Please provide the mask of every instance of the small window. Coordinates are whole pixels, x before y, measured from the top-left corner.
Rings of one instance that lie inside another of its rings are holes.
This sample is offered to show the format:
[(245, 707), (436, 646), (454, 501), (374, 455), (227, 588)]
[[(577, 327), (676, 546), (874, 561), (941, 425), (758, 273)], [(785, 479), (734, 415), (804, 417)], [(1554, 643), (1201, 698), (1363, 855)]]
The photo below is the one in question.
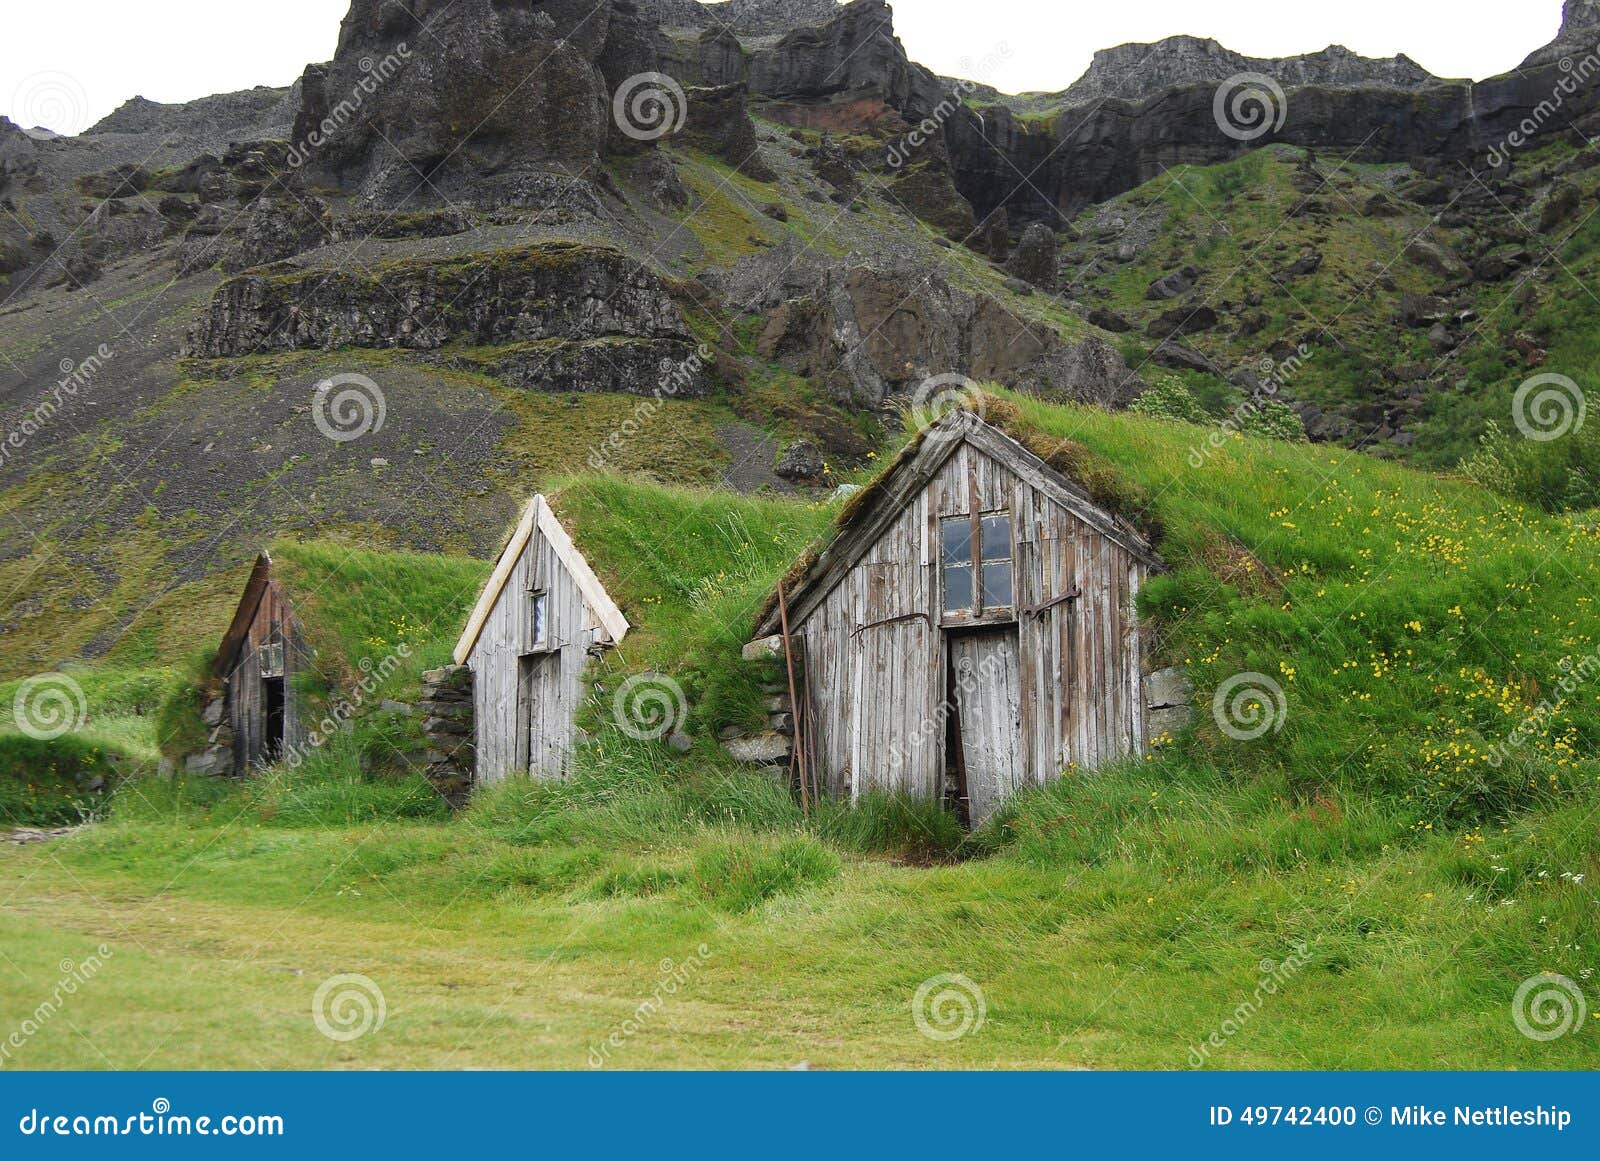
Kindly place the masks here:
[(947, 613), (968, 611), (973, 607), (972, 524), (967, 516), (943, 520), (941, 527), (941, 561), (944, 590), (944, 609)]
[[(943, 581), (943, 608), (946, 613), (982, 615), (986, 611), (1008, 610), (1014, 605), (1014, 585), (1010, 514), (1003, 512), (983, 515), (975, 520), (969, 516), (946, 518), (941, 525), (941, 569)], [(975, 560), (974, 543), (978, 548)]]
[(259, 660), (262, 678), (282, 678), (285, 674), (284, 645), (280, 642), (263, 644), (259, 649)]
[(543, 590), (533, 590), (529, 592), (530, 608), (530, 645), (533, 650), (538, 651), (548, 648), (548, 593)]

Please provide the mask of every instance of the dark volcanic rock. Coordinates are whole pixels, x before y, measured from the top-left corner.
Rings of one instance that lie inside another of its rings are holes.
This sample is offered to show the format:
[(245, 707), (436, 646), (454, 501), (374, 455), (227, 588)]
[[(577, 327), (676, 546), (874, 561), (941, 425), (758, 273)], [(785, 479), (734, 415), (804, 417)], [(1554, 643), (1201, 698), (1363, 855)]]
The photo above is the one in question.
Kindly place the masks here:
[(399, 263), (368, 273), (353, 271), (299, 271), (286, 275), (244, 275), (222, 285), (189, 338), (188, 354), (210, 357), (229, 357), (277, 350), (331, 349), (343, 346), (432, 350), (456, 339), (481, 346), (550, 340), (673, 340), (686, 345), (689, 335), (680, 311), (659, 279), (617, 251), (568, 243), (550, 243), (473, 259), (434, 263), (419, 261)]
[(1055, 231), (1041, 222), (1035, 222), (1022, 232), (1022, 240), (1018, 242), (1006, 267), (1013, 276), (1046, 291), (1055, 289), (1061, 257)]
[(813, 441), (801, 438), (789, 443), (779, 455), (774, 470), (775, 474), (784, 479), (799, 482), (820, 480), (825, 473), (826, 465), (822, 449)]
[(1114, 333), (1126, 333), (1134, 329), (1134, 324), (1129, 320), (1111, 309), (1097, 306), (1090, 309), (1085, 317), (1090, 324), (1104, 330)]
[(692, 88), (687, 90), (688, 114), (681, 136), (691, 143), (732, 165), (746, 176), (758, 181), (769, 181), (774, 176), (760, 158), (755, 127), (749, 115), (747, 88), (742, 82), (714, 88)]
[(180, 274), (187, 274), (216, 265), (229, 274), (291, 257), (326, 243), (331, 235), (332, 218), (324, 204), (314, 197), (263, 198), (253, 201), (245, 211), (230, 211), (214, 205), (202, 206), (177, 251), (177, 267)]
[(1153, 44), (1128, 44), (1096, 52), (1088, 72), (1060, 95), (1064, 104), (1081, 104), (1104, 98), (1136, 100), (1155, 96), (1170, 87), (1196, 84), (1215, 85), (1243, 73), (1267, 74), (1285, 88), (1312, 85), (1328, 87), (1380, 87), (1411, 90), (1435, 82), (1435, 77), (1404, 55), (1386, 59), (1365, 58), (1337, 44), (1314, 54), (1278, 59), (1251, 58), (1231, 51), (1214, 40), (1178, 35)]
[(932, 111), (944, 93), (932, 73), (910, 62), (894, 31), (892, 10), (881, 0), (857, 0), (840, 9), (828, 24), (797, 29), (754, 53), (749, 71), (752, 90), (767, 96), (816, 99), (866, 90), (880, 95), (887, 104), (907, 114), (906, 121), (915, 122)]
[(1156, 347), (1151, 356), (1151, 361), (1160, 366), (1183, 370), (1199, 371), (1223, 377), (1223, 371), (1204, 354), (1182, 344), (1173, 342), (1163, 342)]
[(527, 191), (519, 180), (529, 172), (587, 175), (604, 152), (611, 132), (613, 89), (654, 57), (639, 55), (649, 42), (637, 11), (624, 0), (549, 0), (538, 4), (493, 0), (420, 0), (408, 6), (381, 0), (355, 0), (343, 23), (335, 56), (326, 67), (314, 66), (302, 79), (302, 105), (292, 135), (318, 177), (392, 202), (423, 188), (425, 176), (452, 196), (518, 202), (541, 193), (542, 185)]
[(1179, 336), (1203, 332), (1214, 328), (1220, 320), (1215, 310), (1208, 305), (1201, 304), (1192, 306), (1181, 307), (1165, 312), (1150, 323), (1147, 328), (1147, 334), (1151, 337), (1164, 340)]
[(1146, 298), (1152, 301), (1170, 300), (1181, 297), (1192, 290), (1199, 276), (1199, 272), (1194, 267), (1185, 267), (1180, 270), (1166, 275), (1152, 282), (1147, 290)]
[(1148, 389), (1148, 385), (1128, 367), (1120, 352), (1102, 339), (1092, 336), (1070, 346), (1064, 346), (1043, 355), (1027, 367), (1030, 378), (1041, 386), (1075, 400), (1113, 409), (1126, 408)]

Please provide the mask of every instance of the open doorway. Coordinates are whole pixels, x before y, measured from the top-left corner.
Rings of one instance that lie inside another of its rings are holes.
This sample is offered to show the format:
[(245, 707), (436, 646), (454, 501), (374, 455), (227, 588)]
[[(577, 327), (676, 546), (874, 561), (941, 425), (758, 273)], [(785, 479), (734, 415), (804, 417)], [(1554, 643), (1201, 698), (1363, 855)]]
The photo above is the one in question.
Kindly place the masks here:
[(263, 678), (263, 715), (264, 729), (263, 746), (264, 762), (271, 763), (281, 760), (284, 754), (286, 723), (286, 689), (284, 676)]
[(1013, 626), (948, 635), (949, 683), (947, 750), (948, 779), (954, 786), (960, 812), (968, 826), (980, 826), (1003, 800), (1013, 795), (1023, 782), (1020, 685), (1017, 628)]

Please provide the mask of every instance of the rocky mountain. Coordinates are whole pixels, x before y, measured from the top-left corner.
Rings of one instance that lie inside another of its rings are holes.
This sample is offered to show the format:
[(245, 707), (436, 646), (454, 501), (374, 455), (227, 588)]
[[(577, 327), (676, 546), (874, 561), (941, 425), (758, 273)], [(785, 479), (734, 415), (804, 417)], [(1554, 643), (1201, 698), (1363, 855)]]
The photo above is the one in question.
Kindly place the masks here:
[[(1452, 467), (1508, 406), (1515, 375), (1588, 355), (1562, 337), (1594, 331), (1566, 280), (1591, 277), (1597, 77), (1581, 61), (1600, 24), (1591, 0), (1572, 1), (1557, 40), (1516, 73), (1479, 83), (1434, 79), (1406, 58), (1369, 61), (1338, 48), (1278, 61), (1253, 60), (1193, 36), (1109, 50), (1061, 93), (1010, 96), (935, 74), (909, 57), (883, 0), (416, 0), (352, 0), (332, 60), (309, 65), (293, 84), (165, 106), (136, 97), (78, 138), (49, 138), (0, 121), (0, 488), (19, 534), (0, 543), (0, 620), (9, 670), (110, 651), (159, 654), (231, 597), (231, 568), (281, 532), (332, 532), (359, 541), (490, 553), (528, 486), (571, 470), (618, 470), (745, 489), (822, 486), (794, 464), (865, 465), (901, 412), (972, 376), (1062, 398), (1333, 442)], [(347, 428), (323, 412), (334, 379), (366, 394)], [(1245, 71), (1273, 78), (1276, 91), (1229, 87)]]
[(1532, 54), (1523, 62), (1522, 69), (1535, 68), (1558, 64), (1564, 58), (1571, 60), (1571, 54), (1583, 55), (1600, 52), (1600, 4), (1593, 0), (1565, 0), (1562, 23), (1555, 39), (1548, 45)]
[(1139, 101), (1154, 97), (1165, 89), (1194, 84), (1218, 84), (1236, 75), (1251, 72), (1271, 77), (1286, 88), (1313, 85), (1337, 88), (1374, 88), (1417, 89), (1437, 82), (1437, 78), (1404, 55), (1381, 60), (1362, 57), (1339, 45), (1331, 46), (1318, 53), (1273, 60), (1252, 58), (1230, 51), (1214, 40), (1179, 35), (1153, 44), (1129, 44), (1097, 52), (1086, 75), (1055, 97), (1063, 105), (1077, 105), (1110, 98)]

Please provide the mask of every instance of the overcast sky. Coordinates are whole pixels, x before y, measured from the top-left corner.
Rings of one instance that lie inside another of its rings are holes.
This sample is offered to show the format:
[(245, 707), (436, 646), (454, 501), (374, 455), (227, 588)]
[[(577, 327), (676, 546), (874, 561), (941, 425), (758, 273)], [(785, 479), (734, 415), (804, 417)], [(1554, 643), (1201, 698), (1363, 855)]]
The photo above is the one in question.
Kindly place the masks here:
[[(1336, 42), (1371, 57), (1405, 53), (1438, 75), (1479, 79), (1508, 70), (1555, 36), (1563, 0), (1339, 0), (1335, 3), (1307, 3), (1303, 0), (1090, 0), (895, 0), (896, 27), (911, 56), (942, 74), (970, 76), (1008, 92), (1063, 88), (1083, 72), (1096, 49), (1183, 33), (1210, 37), (1251, 56), (1278, 56), (1314, 51)], [(59, 132), (79, 132), (135, 94), (167, 103), (261, 85), (291, 84), (306, 63), (330, 57), (348, 0), (143, 0), (7, 0), (6, 33), (0, 40), (0, 112), (27, 127), (40, 123)]]

